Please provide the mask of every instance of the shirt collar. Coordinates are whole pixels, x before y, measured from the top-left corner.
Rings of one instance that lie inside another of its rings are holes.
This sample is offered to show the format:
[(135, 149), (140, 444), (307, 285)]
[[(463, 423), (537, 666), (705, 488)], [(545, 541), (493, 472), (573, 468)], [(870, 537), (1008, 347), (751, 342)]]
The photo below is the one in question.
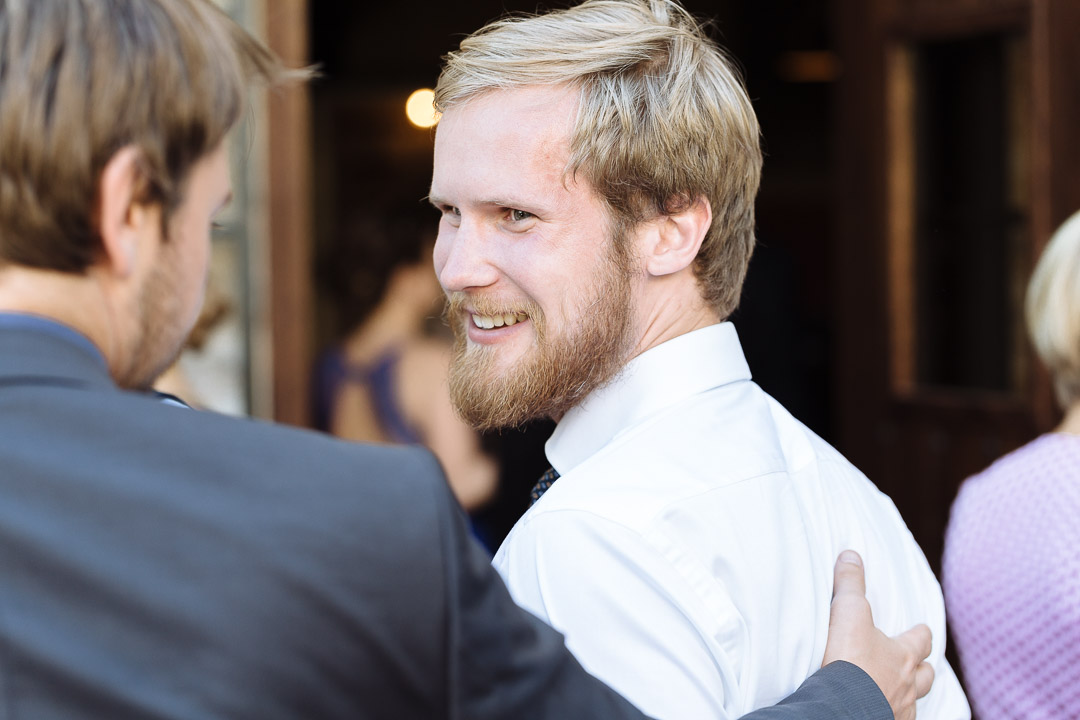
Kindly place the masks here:
[(86, 336), (70, 327), (50, 318), (38, 315), (9, 312), (0, 312), (0, 330), (27, 330), (44, 333), (55, 337), (77, 346), (92, 356), (107, 370), (107, 363), (99, 348)]
[(684, 334), (650, 349), (631, 360), (611, 383), (593, 392), (563, 417), (545, 446), (546, 455), (555, 470), (564, 475), (605, 446), (621, 432), (650, 416), (704, 391), (737, 381), (747, 381), (752, 378), (733, 324), (724, 322)]

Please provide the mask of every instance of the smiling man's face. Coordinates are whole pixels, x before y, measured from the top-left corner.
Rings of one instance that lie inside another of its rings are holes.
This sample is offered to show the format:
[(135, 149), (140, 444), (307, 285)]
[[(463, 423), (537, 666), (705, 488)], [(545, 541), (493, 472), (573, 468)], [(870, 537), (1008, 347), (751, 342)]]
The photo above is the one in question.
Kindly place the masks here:
[(565, 177), (571, 125), (577, 108), (577, 93), (561, 87), (533, 87), (491, 92), (446, 110), (436, 134), (431, 201), (442, 214), (434, 255), (436, 271), (450, 301), (448, 315), (457, 339), (450, 381), (454, 403), (469, 422), (480, 428), (511, 426), (539, 417), (559, 417), (619, 371), (636, 342), (632, 310), (635, 271), (625, 243), (613, 242), (605, 206), (582, 178)]

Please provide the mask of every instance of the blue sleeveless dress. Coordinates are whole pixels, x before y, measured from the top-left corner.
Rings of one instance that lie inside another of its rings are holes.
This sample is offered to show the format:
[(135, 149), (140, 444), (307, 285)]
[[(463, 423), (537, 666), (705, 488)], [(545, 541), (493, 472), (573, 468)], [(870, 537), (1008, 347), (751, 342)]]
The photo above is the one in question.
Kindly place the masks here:
[(317, 428), (324, 431), (330, 431), (330, 425), (337, 402), (344, 387), (351, 384), (361, 385), (367, 388), (374, 406), (379, 425), (390, 441), (403, 444), (414, 444), (422, 442), (419, 433), (405, 418), (394, 392), (398, 366), (401, 355), (400, 349), (393, 348), (382, 355), (369, 365), (349, 364), (342, 348), (338, 347), (323, 354), (317, 363), (315, 376), (314, 401), (314, 421)]

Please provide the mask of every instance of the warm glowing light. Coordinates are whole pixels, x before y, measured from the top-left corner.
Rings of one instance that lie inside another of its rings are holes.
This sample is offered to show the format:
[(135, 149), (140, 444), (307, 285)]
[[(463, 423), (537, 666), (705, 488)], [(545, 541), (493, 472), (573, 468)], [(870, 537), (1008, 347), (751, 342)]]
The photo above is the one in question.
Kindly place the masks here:
[(434, 92), (430, 89), (419, 89), (410, 95), (406, 103), (406, 114), (410, 122), (421, 128), (428, 128), (434, 126), (438, 121), (439, 117), (433, 108)]
[(776, 64), (778, 73), (784, 81), (797, 83), (829, 83), (836, 82), (842, 73), (842, 66), (838, 55), (830, 51), (794, 51), (784, 53), (779, 57)]

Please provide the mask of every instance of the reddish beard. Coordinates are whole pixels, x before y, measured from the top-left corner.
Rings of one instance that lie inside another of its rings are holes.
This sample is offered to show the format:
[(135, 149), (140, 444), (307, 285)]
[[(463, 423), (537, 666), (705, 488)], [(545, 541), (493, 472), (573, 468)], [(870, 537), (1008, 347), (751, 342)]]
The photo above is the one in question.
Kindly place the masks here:
[[(632, 346), (631, 288), (625, 263), (607, 263), (592, 283), (595, 292), (577, 311), (566, 316), (581, 318), (579, 324), (553, 336), (549, 336), (543, 312), (535, 303), (528, 302), (509, 307), (494, 307), (480, 296), (471, 297), (456, 292), (448, 302), (447, 315), (455, 335), (455, 348), (449, 376), (449, 389), (454, 406), (467, 423), (480, 430), (519, 426), (531, 420), (545, 417), (558, 419), (592, 392), (611, 381), (625, 364)], [(530, 352), (512, 367), (501, 372), (496, 370), (499, 348), (495, 346), (468, 346), (466, 328), (471, 319), (464, 309), (466, 302), (482, 314), (526, 312), (533, 324), (534, 344)]]

